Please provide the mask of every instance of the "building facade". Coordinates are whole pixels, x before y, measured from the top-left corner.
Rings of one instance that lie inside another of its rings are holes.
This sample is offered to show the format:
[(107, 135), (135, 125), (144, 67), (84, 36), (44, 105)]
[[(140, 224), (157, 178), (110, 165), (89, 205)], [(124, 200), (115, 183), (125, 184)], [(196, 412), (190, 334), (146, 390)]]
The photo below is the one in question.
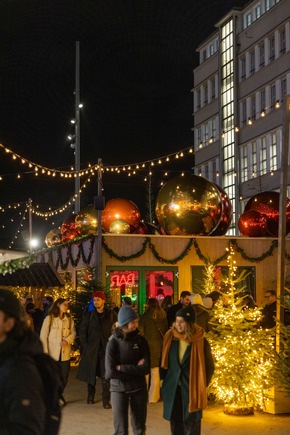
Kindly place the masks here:
[[(204, 176), (218, 184), (226, 191), (232, 201), (234, 217), (229, 234), (237, 234), (237, 223), (247, 201), (254, 195), (263, 191), (280, 191), (281, 165), (283, 158), (283, 133), (285, 129), (285, 105), (286, 97), (290, 92), (290, 0), (257, 0), (251, 2), (244, 8), (234, 8), (216, 24), (217, 30), (198, 46), (200, 64), (194, 71), (193, 105), (194, 125), (195, 174)], [(289, 197), (290, 190), (288, 186), (287, 192)]]

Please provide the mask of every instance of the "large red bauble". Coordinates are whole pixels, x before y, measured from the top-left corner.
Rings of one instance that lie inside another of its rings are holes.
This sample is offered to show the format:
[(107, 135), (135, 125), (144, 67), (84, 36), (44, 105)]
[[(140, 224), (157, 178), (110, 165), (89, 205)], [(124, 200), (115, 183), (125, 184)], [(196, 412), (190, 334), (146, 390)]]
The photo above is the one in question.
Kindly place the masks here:
[(123, 220), (132, 227), (136, 229), (139, 225), (140, 219), (140, 213), (138, 207), (130, 200), (118, 198), (119, 199), (115, 199), (109, 200), (106, 204), (105, 208), (102, 213), (102, 226), (105, 231), (110, 232), (110, 225), (117, 220)]
[(142, 222), (140, 222), (137, 228), (132, 228), (134, 229), (130, 232), (133, 234), (148, 234), (148, 229), (146, 225)]
[(244, 236), (255, 237), (264, 237), (268, 235), (267, 228), (267, 218), (257, 211), (253, 210), (249, 210), (244, 212), (240, 217), (238, 221), (238, 227), (240, 231)]
[(75, 222), (76, 215), (75, 214), (71, 214), (62, 224), (61, 229), (61, 234), (62, 234), (67, 231), (74, 230), (75, 230), (78, 232), (76, 229)]
[(191, 174), (187, 174), (183, 176), (178, 176), (166, 182), (157, 195), (155, 211), (159, 225), (170, 235), (209, 235), (212, 231), (216, 229), (220, 221), (222, 213), (222, 201), (218, 190), (213, 183), (202, 177)]
[(62, 242), (64, 242), (64, 243), (72, 240), (80, 236), (79, 232), (75, 229), (71, 229), (71, 230), (64, 231), (62, 234)]
[(226, 192), (221, 187), (214, 183), (216, 188), (217, 188), (220, 193), (220, 195), (222, 203), (222, 213), (220, 221), (216, 229), (211, 232), (209, 236), (220, 236), (225, 235), (229, 228), (232, 220), (232, 208), (230, 200)]
[[(267, 218), (267, 223), (268, 235), (274, 237), (278, 237), (279, 223), (279, 206), (280, 194), (277, 192), (266, 191), (255, 195), (248, 201), (245, 207), (245, 211), (254, 210), (260, 213)], [(286, 206), (286, 233), (289, 233), (290, 229), (290, 201), (287, 197)]]

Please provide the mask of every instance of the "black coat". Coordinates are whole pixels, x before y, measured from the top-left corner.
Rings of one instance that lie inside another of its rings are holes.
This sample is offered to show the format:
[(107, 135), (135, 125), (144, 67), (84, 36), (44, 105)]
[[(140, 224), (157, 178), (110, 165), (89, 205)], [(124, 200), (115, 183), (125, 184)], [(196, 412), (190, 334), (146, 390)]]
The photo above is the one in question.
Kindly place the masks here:
[[(79, 335), (82, 351), (81, 357), (77, 373), (77, 378), (90, 384), (95, 385), (96, 380), (96, 376), (104, 377), (105, 373), (105, 351), (108, 340), (111, 334), (113, 325), (117, 320), (117, 316), (115, 312), (104, 307), (104, 312), (103, 317), (100, 322), (96, 308), (91, 312), (86, 313), (80, 325)], [(96, 371), (98, 367), (99, 372)]]
[(139, 319), (139, 328), (140, 332), (144, 335), (148, 343), (150, 351), (151, 359), (151, 368), (157, 367), (160, 365), (160, 361), (162, 350), (163, 341), (163, 337), (168, 328), (166, 314), (163, 310), (158, 310), (156, 319), (154, 316), (155, 312), (152, 308), (148, 308), (144, 313)]
[[(148, 343), (138, 330), (125, 334), (120, 328), (116, 328), (113, 334), (110, 338), (106, 350), (106, 357), (105, 361), (106, 373), (106, 378), (110, 380), (110, 387), (111, 391), (126, 392), (137, 391), (146, 386), (146, 382), (145, 375), (150, 373), (150, 353)], [(142, 359), (144, 359), (144, 364), (138, 366), (138, 362)], [(120, 370), (115, 369), (117, 365), (121, 365)]]
[(179, 300), (179, 302), (173, 305), (168, 309), (167, 314), (168, 327), (171, 327), (173, 323), (175, 320), (176, 314), (178, 310), (183, 308), (183, 306), (181, 302)]
[(17, 338), (8, 337), (4, 342), (0, 344), (0, 396), (1, 400), (0, 413), (0, 431), (1, 435), (40, 435), (44, 433), (45, 416), (44, 393), (42, 381), (34, 361), (33, 356), (43, 352), (41, 343), (34, 333), (29, 330), (24, 333), (21, 337)]

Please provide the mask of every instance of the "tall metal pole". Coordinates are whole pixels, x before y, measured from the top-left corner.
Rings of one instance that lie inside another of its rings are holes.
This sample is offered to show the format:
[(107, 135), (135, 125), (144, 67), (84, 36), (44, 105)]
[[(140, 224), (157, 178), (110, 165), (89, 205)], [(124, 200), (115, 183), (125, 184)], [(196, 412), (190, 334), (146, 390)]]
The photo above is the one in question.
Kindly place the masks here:
[[(75, 170), (79, 175), (80, 167), (80, 86), (79, 63), (80, 57), (79, 44), (79, 40), (76, 43), (76, 59), (75, 78), (76, 82), (75, 83)], [(80, 177), (76, 175), (75, 180), (75, 215), (80, 211)]]
[(31, 247), (32, 239), (32, 200), (30, 197), (28, 200), (28, 204), (29, 222), (29, 245), (28, 252), (32, 253), (32, 245)]
[[(283, 302), (285, 283), (285, 267), (286, 235), (286, 211), (287, 195), (288, 173), (289, 149), (289, 134), (290, 112), (290, 95), (287, 95), (285, 100), (283, 103), (283, 118), (282, 141), (281, 170), (281, 177), (280, 181), (281, 187), (280, 193), (279, 216), (278, 248), (277, 265), (277, 317), (278, 321), (284, 322), (284, 310), (280, 303)], [(279, 352), (280, 344), (279, 332), (276, 337), (277, 349)]]
[(98, 195), (95, 199), (95, 208), (97, 211), (98, 224), (97, 241), (96, 257), (97, 281), (102, 284), (102, 259), (101, 255), (102, 251), (102, 211), (104, 208), (104, 202), (102, 184), (102, 159), (98, 158)]

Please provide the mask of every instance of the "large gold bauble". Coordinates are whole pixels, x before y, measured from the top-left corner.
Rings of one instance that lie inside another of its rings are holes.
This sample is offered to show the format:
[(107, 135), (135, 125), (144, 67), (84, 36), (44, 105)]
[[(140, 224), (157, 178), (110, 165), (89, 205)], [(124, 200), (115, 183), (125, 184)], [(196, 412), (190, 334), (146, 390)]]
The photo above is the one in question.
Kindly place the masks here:
[(102, 213), (102, 226), (105, 231), (110, 232), (110, 225), (117, 220), (122, 220), (129, 224), (131, 228), (138, 228), (140, 221), (140, 212), (137, 206), (130, 200), (119, 198), (115, 199), (112, 199), (107, 202), (105, 208)]
[(75, 219), (75, 224), (76, 228), (80, 233), (82, 235), (87, 235), (91, 234), (93, 235), (97, 235), (98, 224), (97, 213), (93, 205), (90, 205), (80, 210)]
[(51, 230), (47, 233), (45, 240), (45, 242), (48, 248), (61, 243), (62, 239), (61, 237), (61, 233), (60, 229), (56, 228)]
[(170, 235), (208, 235), (218, 227), (222, 214), (222, 202), (219, 191), (213, 183), (202, 177), (191, 174), (183, 176), (178, 176), (170, 180), (162, 187), (157, 196), (155, 212), (160, 226)]
[(118, 219), (111, 223), (109, 227), (109, 231), (110, 233), (119, 234), (129, 234), (130, 232), (130, 226), (127, 222), (122, 219)]

